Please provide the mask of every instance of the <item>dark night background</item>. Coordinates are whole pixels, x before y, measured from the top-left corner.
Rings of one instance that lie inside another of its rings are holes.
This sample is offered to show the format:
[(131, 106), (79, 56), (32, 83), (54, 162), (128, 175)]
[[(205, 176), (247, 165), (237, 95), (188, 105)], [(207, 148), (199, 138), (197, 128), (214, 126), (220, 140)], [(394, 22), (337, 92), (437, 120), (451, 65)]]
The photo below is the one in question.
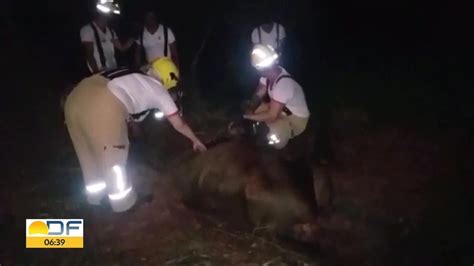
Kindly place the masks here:
[[(173, 29), (177, 38), (182, 71), (189, 80), (192, 61), (206, 34), (210, 33), (198, 65), (200, 85), (207, 99), (216, 94), (245, 96), (252, 91), (255, 75), (248, 62), (249, 36), (253, 27), (263, 19), (273, 17), (286, 26), (289, 37), (287, 51), (286, 65), (304, 86), (314, 108), (324, 105), (345, 104), (362, 106), (375, 114), (382, 114), (383, 118), (411, 117), (417, 115), (428, 117), (437, 122), (464, 121), (473, 117), (472, 96), (470, 79), (463, 67), (466, 55), (462, 51), (470, 46), (465, 40), (467, 20), (464, 8), (455, 4), (445, 3), (438, 5), (427, 2), (416, 2), (406, 3), (371, 1), (346, 2), (301, 0), (297, 1), (184, 1), (122, 1), (123, 16), (114, 22), (115, 29), (124, 36), (130, 33), (131, 23), (141, 23), (141, 13), (150, 8), (156, 10), (160, 20)], [(26, 49), (20, 54), (40, 65), (36, 72), (47, 71), (57, 76), (57, 82), (74, 83), (80, 78), (83, 70), (78, 30), (88, 21), (92, 5), (90, 1), (58, 1), (8, 1), (2, 6), (4, 34), (3, 42), (17, 47), (17, 42), (22, 42)], [(10, 65), (20, 62), (13, 57), (6, 66), (6, 72), (19, 69)], [(56, 92), (63, 87), (58, 83), (57, 87), (49, 89)]]
[[(461, 128), (467, 132), (467, 147), (473, 143), (474, 97), (469, 51), (473, 46), (469, 40), (470, 10), (454, 2), (404, 1), (312, 1), (308, 0), (174, 1), (121, 0), (122, 16), (112, 23), (116, 31), (126, 37), (132, 34), (132, 23), (141, 23), (141, 14), (150, 7), (156, 11), (159, 19), (173, 29), (177, 40), (181, 69), (186, 90), (190, 92), (198, 88), (203, 100), (210, 109), (226, 106), (236, 106), (253, 91), (257, 74), (252, 70), (248, 56), (251, 29), (269, 15), (286, 27), (288, 44), (284, 61), (287, 68), (303, 86), (314, 118), (325, 128), (333, 109), (348, 108), (366, 111), (374, 124), (404, 123), (426, 131), (444, 129)], [(0, 5), (1, 58), (0, 63), (4, 108), (2, 126), (2, 160), (7, 169), (7, 176), (13, 176), (31, 166), (46, 167), (41, 156), (54, 142), (63, 123), (58, 101), (64, 91), (83, 77), (84, 68), (79, 37), (79, 29), (89, 21), (92, 3), (84, 0), (13, 1), (3, 0)], [(467, 196), (462, 201), (466, 206), (453, 206), (453, 213), (462, 213), (465, 225), (473, 221), (472, 202), (472, 157), (459, 158), (461, 172), (452, 174), (465, 176), (464, 188)], [(450, 246), (441, 240), (438, 247), (449, 246), (450, 253), (437, 254), (434, 258), (443, 258), (444, 265), (451, 265), (453, 257), (467, 257), (474, 247), (472, 229), (464, 227), (462, 233), (467, 237)], [(198, 63), (198, 73), (193, 73), (191, 65), (207, 33), (208, 37)], [(424, 255), (431, 256), (427, 247)]]

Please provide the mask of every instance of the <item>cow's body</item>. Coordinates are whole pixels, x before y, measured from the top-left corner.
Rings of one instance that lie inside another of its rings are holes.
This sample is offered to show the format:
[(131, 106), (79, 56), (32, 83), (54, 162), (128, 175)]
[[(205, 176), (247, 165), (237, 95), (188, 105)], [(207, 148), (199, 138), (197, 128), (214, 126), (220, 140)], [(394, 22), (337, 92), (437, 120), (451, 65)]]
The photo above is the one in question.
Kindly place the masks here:
[(243, 224), (248, 222), (255, 227), (265, 229), (279, 233), (288, 233), (304, 241), (313, 233), (316, 217), (316, 202), (314, 193), (312, 172), (310, 166), (304, 162), (289, 162), (284, 160), (272, 150), (262, 150), (249, 143), (237, 140), (219, 144), (193, 159), (189, 164), (182, 167), (177, 182), (184, 194), (187, 203), (200, 208), (230, 217), (235, 224)]

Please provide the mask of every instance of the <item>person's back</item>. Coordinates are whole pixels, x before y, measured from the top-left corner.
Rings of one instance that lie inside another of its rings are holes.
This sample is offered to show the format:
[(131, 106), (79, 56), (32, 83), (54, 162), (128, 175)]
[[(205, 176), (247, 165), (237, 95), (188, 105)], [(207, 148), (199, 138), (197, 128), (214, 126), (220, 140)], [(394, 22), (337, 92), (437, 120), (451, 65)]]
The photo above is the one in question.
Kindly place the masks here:
[[(125, 105), (129, 114), (137, 114), (153, 108), (157, 108), (167, 116), (172, 115), (178, 111), (174, 102), (167, 90), (158, 80), (147, 75), (137, 72), (114, 78), (108, 82), (107, 86), (112, 93)], [(103, 74), (105, 77), (110, 76), (110, 71)], [(124, 67), (121, 71), (131, 71), (125, 68)], [(121, 70), (113, 70), (119, 74)]]
[[(270, 98), (285, 104), (285, 107), (289, 109), (291, 113), (299, 117), (306, 118), (310, 116), (310, 113), (307, 104), (304, 91), (300, 84), (293, 78), (290, 75), (284, 68), (280, 67), (281, 73), (276, 79), (274, 83), (271, 87), (267, 86)], [(260, 82), (268, 82), (266, 78), (262, 77)]]

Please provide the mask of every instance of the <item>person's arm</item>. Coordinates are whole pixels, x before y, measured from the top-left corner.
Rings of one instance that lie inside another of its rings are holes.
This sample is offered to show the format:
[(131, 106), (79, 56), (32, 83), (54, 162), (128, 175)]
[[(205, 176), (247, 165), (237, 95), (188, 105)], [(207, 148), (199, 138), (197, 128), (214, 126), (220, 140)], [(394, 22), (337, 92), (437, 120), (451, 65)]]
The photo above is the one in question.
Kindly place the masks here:
[(251, 120), (259, 122), (274, 122), (278, 117), (283, 110), (285, 105), (284, 104), (274, 100), (272, 100), (270, 104), (270, 108), (267, 112), (263, 112), (256, 114), (248, 114), (244, 115), (245, 120), (246, 119)]
[(113, 41), (114, 47), (120, 51), (123, 52), (127, 51), (134, 43), (134, 39), (133, 38), (129, 38), (126, 42), (125, 44), (122, 44), (120, 40), (114, 31), (111, 30)]
[(270, 108), (266, 112), (262, 112), (257, 114), (252, 114), (244, 115), (245, 119), (253, 120), (259, 122), (272, 122), (276, 120), (284, 109), (286, 103), (293, 97), (294, 91), (294, 85), (292, 79), (283, 79), (274, 86), (272, 91), (273, 91), (270, 104)]
[(92, 73), (97, 73), (99, 70), (98, 65), (94, 56), (94, 43), (92, 42), (82, 42), (83, 47), (86, 58), (86, 60), (92, 71)]
[(251, 35), (251, 39), (252, 45), (258, 44), (259, 43), (258, 32), (258, 28), (256, 28), (252, 31)]
[(84, 51), (84, 53), (86, 61), (91, 69), (92, 73), (95, 73), (99, 71), (98, 64), (94, 56), (94, 46), (95, 38), (93, 30), (90, 26), (84, 26), (80, 31), (80, 35), (81, 41)]
[(260, 104), (261, 104), (262, 100), (266, 94), (266, 86), (261, 82), (260, 81), (255, 92), (253, 96), (249, 100), (245, 101), (243, 106), (244, 112), (249, 113), (251, 113), (257, 109)]
[(172, 115), (167, 117), (168, 120), (172, 125), (174, 129), (183, 135), (191, 141), (193, 145), (193, 150), (198, 151), (202, 152), (207, 150), (207, 149), (203, 143), (196, 137), (194, 133), (184, 120), (177, 114)]
[(114, 39), (114, 47), (120, 51), (123, 52), (128, 50), (133, 45), (134, 41), (131, 37), (130, 40), (129, 38), (125, 44), (122, 44), (119, 39)]

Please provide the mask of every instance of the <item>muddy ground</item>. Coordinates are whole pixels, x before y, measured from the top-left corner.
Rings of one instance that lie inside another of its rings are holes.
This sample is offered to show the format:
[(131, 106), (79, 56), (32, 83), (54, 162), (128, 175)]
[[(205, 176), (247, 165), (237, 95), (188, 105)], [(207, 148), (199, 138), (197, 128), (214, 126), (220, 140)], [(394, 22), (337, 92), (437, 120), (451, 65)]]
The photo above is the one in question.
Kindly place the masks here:
[[(187, 143), (177, 136), (163, 138), (161, 125), (146, 123), (142, 147), (131, 152), (130, 172), (137, 190), (148, 196), (146, 202), (130, 214), (113, 214), (106, 208), (92, 208), (84, 203), (80, 172), (58, 108), (58, 88), (64, 85), (53, 73), (60, 73), (59, 68), (44, 70), (35, 64), (7, 74), (4, 81), (17, 91), (18, 97), (7, 104), (7, 115), (2, 123), (2, 160), (5, 170), (0, 181), (0, 265), (470, 265), (474, 264), (473, 203), (473, 148), (472, 134), (465, 128), (416, 125), (403, 122), (379, 124), (350, 115), (358, 112), (350, 111), (334, 116), (331, 131), (334, 160), (319, 170), (331, 175), (335, 196), (333, 205), (323, 210), (320, 218), (321, 230), (319, 245), (310, 247), (282, 241), (272, 236), (255, 233), (250, 230), (241, 231), (229, 226), (229, 221), (188, 208), (181, 203), (179, 193), (170, 184), (174, 169), (167, 169), (166, 158), (181, 159), (190, 154), (189, 146), (185, 150), (165, 148), (170, 146), (183, 147)], [(85, 222), (85, 248), (81, 250), (25, 250), (25, 218), (83, 218)], [(211, 127), (194, 118), (193, 123), (207, 139), (212, 137), (211, 129), (220, 127), (218, 122)], [(27, 78), (22, 73), (36, 73)]]

